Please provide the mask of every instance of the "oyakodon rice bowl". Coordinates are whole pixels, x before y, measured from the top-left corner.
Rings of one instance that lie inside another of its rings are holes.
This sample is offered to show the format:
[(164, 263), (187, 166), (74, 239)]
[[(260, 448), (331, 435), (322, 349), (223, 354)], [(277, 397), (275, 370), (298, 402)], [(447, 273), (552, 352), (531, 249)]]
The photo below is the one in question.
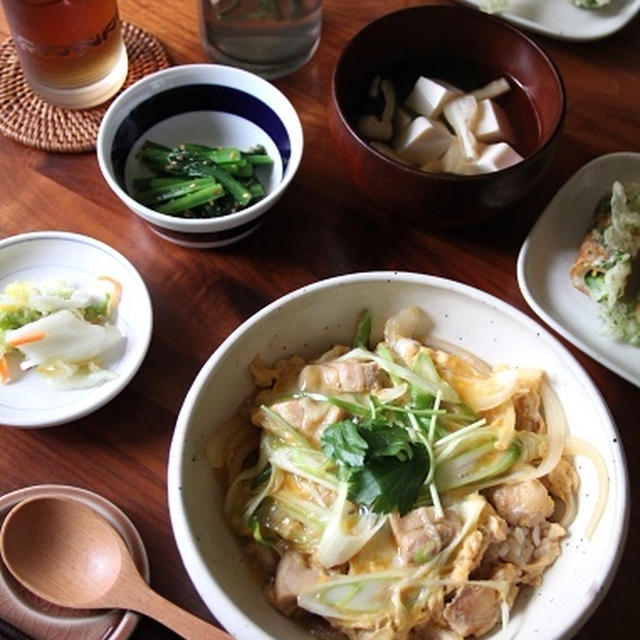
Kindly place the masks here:
[[(493, 297), (452, 281), (405, 273), (363, 273), (324, 281), (283, 297), (247, 321), (224, 342), (199, 373), (182, 407), (172, 444), (169, 465), (169, 502), (174, 533), (186, 567), (198, 591), (220, 622), (237, 638), (309, 638), (311, 628), (354, 638), (460, 638), (469, 634), (498, 633), (503, 625), (519, 638), (570, 638), (598, 604), (613, 576), (623, 546), (627, 519), (627, 484), (625, 464), (612, 420), (595, 387), (569, 353), (536, 323)], [(372, 334), (353, 351), (356, 320), (365, 308), (372, 314)], [(260, 443), (260, 455), (241, 460)], [(345, 345), (318, 361), (335, 344)], [(262, 389), (255, 403), (256, 381)]]

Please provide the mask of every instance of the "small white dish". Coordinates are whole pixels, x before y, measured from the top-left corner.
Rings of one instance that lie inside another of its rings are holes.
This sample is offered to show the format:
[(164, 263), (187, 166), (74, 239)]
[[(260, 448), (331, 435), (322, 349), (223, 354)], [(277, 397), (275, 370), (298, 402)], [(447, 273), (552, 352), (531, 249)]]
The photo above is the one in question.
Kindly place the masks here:
[(271, 303), (240, 325), (213, 353), (194, 380), (179, 413), (170, 448), (167, 479), (170, 518), (179, 552), (192, 582), (213, 615), (238, 640), (312, 640), (314, 636), (293, 620), (284, 618), (268, 602), (255, 577), (255, 569), (222, 517), (224, 492), (206, 457), (206, 444), (214, 430), (235, 413), (254, 388), (248, 365), (259, 354), (267, 364), (296, 353), (304, 357), (317, 356), (333, 344), (351, 341), (356, 316), (367, 307), (373, 314), (373, 340), (381, 339), (383, 322), (391, 315), (412, 304), (424, 308), (432, 322), (432, 335), (469, 351), (494, 366), (500, 363), (543, 368), (562, 405), (572, 434), (589, 442), (601, 454), (610, 483), (605, 509), (591, 540), (584, 534), (598, 499), (600, 485), (593, 465), (580, 455), (575, 462), (580, 481), (577, 515), (558, 561), (548, 570), (541, 585), (521, 595), (504, 633), (499, 628), (488, 637), (524, 640), (570, 640), (597, 608), (613, 579), (624, 547), (629, 513), (628, 479), (622, 444), (608, 408), (596, 386), (568, 350), (537, 322), (494, 296), (454, 281), (421, 274), (397, 272), (362, 272), (324, 280), (296, 290)]
[[(300, 165), (304, 144), (304, 136), (299, 116), (286, 96), (269, 81), (245, 70), (216, 64), (185, 64), (164, 69), (144, 77), (126, 90), (112, 103), (101, 122), (97, 142), (97, 156), (100, 169), (107, 184), (128, 208), (147, 223), (153, 232), (168, 241), (190, 248), (217, 248), (241, 240), (259, 228), (291, 183)], [(140, 203), (131, 195), (133, 179), (151, 174), (136, 156), (145, 139), (172, 147), (188, 141), (211, 146), (231, 146), (246, 150), (262, 144), (273, 161), (273, 166), (260, 168), (255, 171), (265, 189), (265, 197), (234, 213), (208, 218), (190, 218), (160, 213)]]
[(517, 267), (517, 276), (522, 295), (536, 314), (557, 332), (578, 348), (636, 386), (640, 386), (640, 349), (602, 334), (596, 303), (570, 285), (569, 271), (578, 253), (580, 245), (591, 223), (597, 202), (615, 180), (640, 181), (640, 153), (620, 152), (599, 157), (588, 163), (573, 175), (554, 197), (531, 230), (519, 253)]
[(144, 359), (150, 342), (152, 327), (152, 308), (147, 288), (137, 271), (127, 259), (108, 245), (87, 236), (67, 232), (43, 231), (16, 235), (0, 241), (0, 290), (15, 280), (28, 280), (36, 282), (53, 277), (79, 283), (86, 282), (100, 276), (110, 276), (122, 284), (122, 297), (118, 308), (116, 325), (125, 338), (120, 345), (105, 356), (104, 366), (117, 374), (115, 378), (95, 387), (84, 389), (56, 389), (43, 377), (34, 370), (23, 372), (15, 379), (0, 387), (0, 424), (25, 428), (46, 427), (68, 422), (82, 417), (101, 407), (114, 397), (129, 383)]
[[(508, 10), (496, 15), (524, 29), (562, 40), (587, 41), (603, 38), (613, 34), (631, 21), (640, 12), (640, 0), (612, 0), (610, 5), (596, 10), (579, 8), (573, 4), (572, 0), (510, 0)], [(457, 0), (462, 3), (477, 8), (481, 4), (481, 0)]]

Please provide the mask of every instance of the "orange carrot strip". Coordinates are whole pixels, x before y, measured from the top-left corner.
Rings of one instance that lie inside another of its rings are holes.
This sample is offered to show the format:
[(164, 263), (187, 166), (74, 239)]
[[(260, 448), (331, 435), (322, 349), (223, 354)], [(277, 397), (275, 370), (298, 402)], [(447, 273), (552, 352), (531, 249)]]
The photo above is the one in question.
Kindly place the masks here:
[(7, 361), (4, 355), (0, 357), (0, 383), (5, 384), (9, 379), (9, 370)]
[(122, 286), (120, 282), (109, 276), (101, 276), (97, 279), (109, 282), (113, 285), (114, 289), (111, 297), (109, 301), (108, 310), (109, 316), (115, 310), (119, 303), (121, 299), (122, 293)]
[(43, 339), (47, 336), (47, 332), (41, 331), (23, 335), (12, 340), (8, 340), (6, 341), (8, 345), (15, 348), (23, 345), (39, 341)]

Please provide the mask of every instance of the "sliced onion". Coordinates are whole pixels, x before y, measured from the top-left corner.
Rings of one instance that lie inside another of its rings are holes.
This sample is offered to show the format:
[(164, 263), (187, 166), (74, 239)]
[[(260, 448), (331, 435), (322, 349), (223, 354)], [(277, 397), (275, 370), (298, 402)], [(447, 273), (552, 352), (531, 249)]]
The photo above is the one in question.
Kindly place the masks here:
[(547, 383), (543, 380), (540, 387), (540, 392), (544, 409), (547, 429), (547, 439), (548, 449), (540, 464), (536, 466), (531, 465), (517, 466), (513, 471), (498, 479), (494, 478), (478, 485), (474, 485), (473, 489), (480, 490), (496, 485), (497, 481), (501, 483), (512, 483), (521, 482), (547, 475), (556, 467), (565, 451), (568, 435), (568, 427), (566, 417), (556, 394)]
[(488, 375), (491, 373), (492, 369), (486, 362), (471, 352), (453, 343), (434, 337), (430, 337), (423, 342), (426, 346), (446, 352), (456, 356), (465, 361), (481, 374)]
[(348, 483), (344, 482), (339, 487), (331, 513), (318, 547), (317, 556), (318, 560), (323, 567), (330, 568), (345, 563), (360, 551), (386, 521), (386, 516), (369, 512), (358, 517), (357, 523), (349, 530), (345, 525), (347, 510), (350, 504), (347, 500)]
[(609, 476), (607, 468), (602, 457), (596, 448), (591, 444), (582, 439), (572, 435), (568, 439), (564, 452), (568, 455), (581, 455), (589, 458), (594, 465), (598, 476), (598, 496), (595, 507), (586, 529), (586, 537), (591, 540), (606, 506), (609, 492)]

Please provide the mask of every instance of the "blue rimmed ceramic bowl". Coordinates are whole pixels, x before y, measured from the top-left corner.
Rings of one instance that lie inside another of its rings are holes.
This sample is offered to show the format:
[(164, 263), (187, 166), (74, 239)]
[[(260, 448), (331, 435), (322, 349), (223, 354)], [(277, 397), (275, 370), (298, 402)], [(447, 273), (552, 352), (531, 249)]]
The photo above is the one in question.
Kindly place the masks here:
[[(299, 166), (303, 148), (303, 134), (299, 117), (290, 102), (274, 85), (254, 74), (228, 66), (209, 64), (189, 64), (162, 70), (145, 77), (126, 90), (111, 104), (100, 125), (97, 144), (97, 155), (100, 168), (107, 183), (128, 208), (147, 222), (152, 230), (167, 240), (189, 247), (208, 248), (222, 246), (244, 238), (258, 227), (289, 185)], [(266, 196), (251, 206), (236, 213), (213, 218), (200, 219), (175, 217), (157, 212), (139, 203), (131, 196), (133, 179), (148, 174), (136, 156), (145, 139), (171, 146), (189, 141), (214, 146), (233, 146), (246, 149), (262, 144), (274, 161), (272, 167), (260, 167), (258, 176), (265, 188)]]

